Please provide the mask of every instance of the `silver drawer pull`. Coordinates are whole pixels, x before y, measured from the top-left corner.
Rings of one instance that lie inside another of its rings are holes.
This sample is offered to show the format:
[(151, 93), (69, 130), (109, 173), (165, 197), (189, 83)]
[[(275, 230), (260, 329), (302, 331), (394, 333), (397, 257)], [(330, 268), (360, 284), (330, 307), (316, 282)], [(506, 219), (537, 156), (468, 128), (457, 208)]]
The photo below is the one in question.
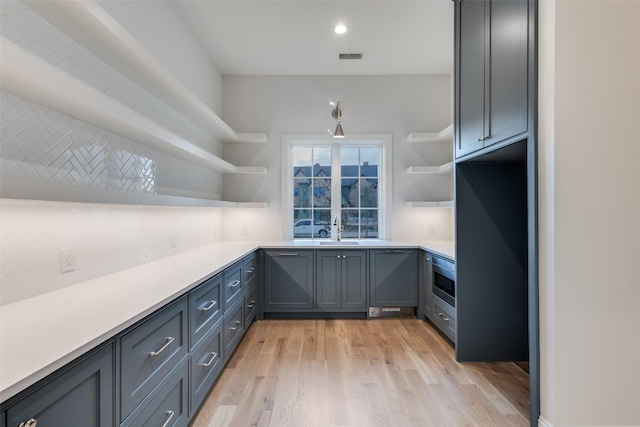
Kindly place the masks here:
[(234, 330), (234, 331), (238, 329), (241, 323), (240, 321), (236, 321), (234, 326), (229, 328), (231, 329), (229, 330)]
[(149, 356), (156, 356), (163, 352), (175, 339), (174, 337), (167, 337), (166, 340), (167, 340), (165, 344), (157, 351), (153, 352), (149, 352)]
[(282, 256), (297, 256), (300, 254), (296, 253), (280, 253), (277, 255)]
[(164, 423), (163, 422), (162, 427), (167, 427), (169, 424), (175, 413), (175, 412), (170, 410), (165, 412), (167, 416)]
[(209, 361), (207, 363), (203, 363), (202, 366), (204, 367), (208, 367), (213, 363), (217, 356), (217, 354), (216, 352), (212, 352), (210, 353), (209, 353), (211, 357)]
[(37, 423), (38, 422), (34, 419), (32, 418), (26, 422), (24, 422), (20, 423), (18, 427), (36, 427)]
[(213, 300), (209, 302), (208, 305), (205, 306), (200, 309), (203, 311), (208, 311), (212, 308), (217, 304), (217, 303), (218, 302)]
[(249, 268), (247, 271), (248, 274), (250, 274), (254, 272), (256, 270), (253, 268)]
[(250, 301), (248, 305), (247, 304), (247, 308), (253, 308), (255, 305), (255, 301)]
[(385, 253), (404, 253), (404, 251), (402, 250), (385, 250)]
[(449, 317), (443, 316), (445, 315), (441, 312), (439, 312), (438, 315), (441, 319), (445, 321), (449, 321), (450, 319)]
[(235, 281), (228, 285), (228, 286), (233, 288), (239, 285), (240, 284), (240, 280), (235, 280)]

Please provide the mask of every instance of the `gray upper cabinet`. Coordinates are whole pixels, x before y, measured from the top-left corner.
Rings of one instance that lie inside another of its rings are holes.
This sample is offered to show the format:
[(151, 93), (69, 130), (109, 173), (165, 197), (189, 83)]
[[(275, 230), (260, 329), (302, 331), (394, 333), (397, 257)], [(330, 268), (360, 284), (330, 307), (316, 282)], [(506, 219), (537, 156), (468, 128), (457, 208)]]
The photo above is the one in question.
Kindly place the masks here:
[(264, 253), (264, 310), (301, 309), (314, 309), (314, 276), (314, 264), (313, 251), (269, 250)]
[[(31, 389), (26, 397), (19, 396), (16, 404), (10, 404), (6, 412), (8, 426), (33, 425), (43, 426), (86, 427), (110, 427), (114, 425), (115, 408), (114, 403), (114, 345), (112, 341), (60, 375), (40, 387), (36, 386), (35, 391), (31, 393)], [(33, 418), (34, 422), (29, 423)]]
[(367, 252), (363, 250), (323, 250), (316, 253), (317, 274), (316, 279), (317, 308), (332, 310), (343, 310), (366, 311), (366, 278)]
[(370, 250), (370, 307), (401, 306), (418, 307), (418, 260), (417, 249), (393, 249), (383, 250)]
[(529, 8), (527, 0), (456, 0), (456, 116), (455, 149), (457, 158), (517, 136), (523, 136), (528, 130), (529, 113), (528, 108), (529, 30)]

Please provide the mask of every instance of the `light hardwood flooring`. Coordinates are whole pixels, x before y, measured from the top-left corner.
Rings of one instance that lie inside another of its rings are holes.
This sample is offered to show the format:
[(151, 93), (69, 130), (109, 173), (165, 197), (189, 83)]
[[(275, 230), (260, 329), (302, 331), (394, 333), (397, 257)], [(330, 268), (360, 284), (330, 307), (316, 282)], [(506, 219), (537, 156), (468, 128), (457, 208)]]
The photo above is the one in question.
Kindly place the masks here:
[(474, 426), (529, 426), (528, 374), (514, 363), (456, 363), (452, 346), (429, 324), (415, 319), (374, 319), (368, 320), (263, 320), (252, 325), (192, 423), (191, 427), (233, 427), (256, 426), (288, 427), (377, 426), (442, 426), (451, 427)]

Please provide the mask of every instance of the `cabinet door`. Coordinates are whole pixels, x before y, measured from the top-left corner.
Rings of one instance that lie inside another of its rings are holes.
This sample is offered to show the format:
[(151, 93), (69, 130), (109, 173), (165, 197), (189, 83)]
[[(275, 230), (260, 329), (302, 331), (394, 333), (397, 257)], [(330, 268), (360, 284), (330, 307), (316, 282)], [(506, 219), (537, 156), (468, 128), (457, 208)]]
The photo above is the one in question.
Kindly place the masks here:
[(430, 253), (427, 252), (423, 254), (422, 261), (423, 268), (422, 269), (422, 278), (421, 291), (423, 302), (423, 315), (430, 320), (433, 314), (432, 291), (432, 257)]
[(401, 306), (418, 307), (417, 291), (418, 284), (417, 275), (417, 250), (388, 250), (370, 250), (370, 307)]
[(485, 22), (485, 0), (458, 0), (456, 4), (456, 35), (457, 39), (456, 48), (456, 67), (458, 75), (457, 82), (457, 113), (458, 117), (456, 141), (456, 157), (460, 157), (484, 147), (481, 138), (485, 133), (485, 75), (485, 45), (487, 36)]
[(224, 361), (223, 348), (223, 323), (221, 319), (214, 328), (209, 332), (198, 346), (193, 351), (190, 358), (191, 364), (190, 375), (191, 381), (190, 385), (191, 401), (191, 414), (194, 414), (208, 393), (221, 372), (223, 368)]
[(110, 427), (114, 425), (114, 347), (112, 342), (83, 361), (7, 409), (7, 425), (16, 426), (34, 419), (39, 426), (90, 427)]
[(317, 277), (316, 281), (317, 297), (317, 304), (318, 308), (331, 309), (338, 309), (342, 308), (342, 252), (334, 250), (321, 250), (316, 252)]
[(313, 251), (296, 251), (285, 250), (281, 251), (265, 251), (264, 282), (264, 310), (275, 309), (312, 309), (314, 305), (314, 255)]
[(490, 63), (489, 100), (487, 107), (488, 128), (484, 134), (490, 137), (484, 141), (484, 147), (491, 145), (527, 131), (528, 115), (528, 12), (528, 5), (527, 0), (511, 0), (507, 1), (491, 1), (490, 6), (490, 50), (487, 55), (487, 62)]
[(343, 252), (342, 259), (342, 288), (341, 303), (343, 309), (367, 309), (366, 292), (367, 276), (366, 263), (367, 259), (366, 255), (366, 251), (360, 251), (351, 250)]

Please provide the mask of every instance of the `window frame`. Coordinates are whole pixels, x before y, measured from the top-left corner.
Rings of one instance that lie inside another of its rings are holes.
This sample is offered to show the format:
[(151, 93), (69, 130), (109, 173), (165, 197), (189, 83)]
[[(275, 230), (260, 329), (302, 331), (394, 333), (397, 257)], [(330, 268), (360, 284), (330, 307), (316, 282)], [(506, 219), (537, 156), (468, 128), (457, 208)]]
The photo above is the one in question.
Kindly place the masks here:
[[(282, 209), (283, 239), (288, 240), (293, 240), (293, 221), (294, 199), (293, 190), (294, 186), (293, 167), (293, 148), (297, 146), (332, 146), (332, 166), (337, 158), (339, 163), (339, 150), (333, 149), (339, 147), (359, 147), (376, 146), (380, 148), (380, 163), (378, 173), (379, 196), (378, 205), (378, 239), (363, 239), (369, 241), (384, 240), (388, 237), (389, 223), (389, 215), (392, 183), (391, 166), (391, 157), (392, 135), (388, 134), (368, 134), (350, 135), (342, 139), (336, 139), (329, 135), (310, 135), (299, 134), (295, 135), (282, 135)], [(339, 197), (332, 197), (331, 214), (331, 219), (341, 211), (340, 194), (341, 171), (338, 167), (337, 176), (332, 176), (332, 193)], [(315, 240), (326, 240), (313, 237), (307, 238), (297, 238), (296, 241)], [(330, 239), (335, 241), (336, 235), (335, 228), (331, 227)], [(337, 193), (334, 189), (337, 184)]]

